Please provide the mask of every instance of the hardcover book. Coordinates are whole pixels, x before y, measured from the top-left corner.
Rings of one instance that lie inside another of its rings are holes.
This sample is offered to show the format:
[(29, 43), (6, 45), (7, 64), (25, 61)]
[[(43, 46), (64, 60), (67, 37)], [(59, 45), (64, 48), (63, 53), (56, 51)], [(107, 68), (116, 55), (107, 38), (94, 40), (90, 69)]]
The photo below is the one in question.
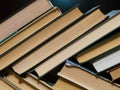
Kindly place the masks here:
[(24, 29), (19, 31), (10, 38), (6, 41), (8, 42), (4, 42), (1, 46), (0, 44), (0, 55), (1, 55), (8, 52), (14, 47), (19, 44), (23, 42), (21, 41), (23, 41), (39, 31), (39, 30), (51, 22), (56, 18), (61, 15), (61, 11), (56, 7), (53, 8), (47, 12), (45, 14), (41, 15), (25, 27), (23, 28)]
[[(28, 64), (27, 67), (23, 67), (25, 68), (21, 70), (26, 70), (24, 71), (28, 70), (37, 64), (41, 62), (58, 51), (62, 48), (67, 45), (74, 40), (79, 37), (83, 34), (88, 31), (97, 24), (104, 20), (107, 17), (98, 9), (96, 9), (96, 10), (92, 12), (84, 18), (79, 20), (78, 22), (73, 25), (62, 33), (58, 35), (54, 38), (41, 47), (36, 50), (29, 55), (24, 58), (21, 60), (17, 62), (18, 63), (14, 65), (14, 70), (17, 71), (18, 71), (17, 68), (20, 68), (21, 65), (26, 66), (25, 64)], [(92, 17), (96, 17), (95, 20), (91, 19)], [(28, 62), (33, 62), (34, 59), (34, 63), (31, 63), (31, 64)], [(85, 26), (90, 25), (87, 27)], [(87, 24), (82, 24), (85, 23)], [(20, 69), (19, 70), (20, 72)]]
[(0, 34), (0, 43), (1, 43), (13, 34), (20, 30), (22, 27), (26, 25), (30, 22), (35, 18), (44, 13), (48, 10), (53, 7), (49, 2), (48, 0), (34, 0), (36, 1), (32, 3), (23, 9), (21, 10), (17, 13), (6, 20), (0, 24), (0, 31), (1, 29)]
[[(77, 39), (69, 45), (65, 47), (61, 50), (52, 56), (50, 58), (46, 59), (46, 61), (41, 64), (36, 68), (37, 72), (39, 72), (39, 76), (43, 76), (43, 75), (51, 70), (61, 63), (65, 61), (67, 59), (73, 56), (74, 55), (78, 54), (78, 53), (89, 46), (103, 37), (114, 31), (118, 28), (119, 28), (120, 24), (119, 22), (120, 16), (120, 14), (119, 14), (114, 17), (102, 23), (98, 26), (92, 29), (91, 32), (89, 32), (81, 37)], [(17, 69), (16, 72), (20, 72), (19, 71), (17, 71), (21, 69)], [(24, 72), (24, 69), (23, 70)]]
[(70, 61), (69, 64), (67, 61), (67, 63), (63, 68), (58, 74), (60, 76), (77, 84), (78, 85), (79, 85), (86, 88), (86, 89), (91, 90), (105, 90), (103, 89), (110, 90), (119, 90), (120, 88), (120, 87), (114, 84), (113, 84), (107, 80), (102, 78), (103, 77), (99, 77), (98, 75), (98, 77), (93, 73), (85, 69), (77, 64), (72, 65)]
[[(65, 27), (71, 23), (82, 15), (81, 10), (80, 12), (79, 8), (76, 7), (74, 8), (67, 13), (57, 18), (50, 23), (46, 26), (42, 28), (36, 33), (27, 39), (25, 40), (20, 44), (13, 49), (8, 53), (4, 54), (6, 55), (1, 56), (0, 60), (4, 62), (4, 61), (5, 60), (9, 61), (7, 62), (5, 61), (7, 63), (3, 63), (6, 64), (5, 67), (11, 64), (21, 57), (26, 54), (30, 51), (37, 47), (39, 45), (40, 45), (46, 41), (51, 38), (55, 35), (62, 31), (64, 27)], [(16, 55), (13, 54), (17, 53), (16, 54)], [(73, 16), (74, 13), (74, 18)], [(33, 42), (34, 40), (34, 44)], [(9, 58), (10, 56), (11, 58)], [(12, 57), (11, 56), (12, 54)]]

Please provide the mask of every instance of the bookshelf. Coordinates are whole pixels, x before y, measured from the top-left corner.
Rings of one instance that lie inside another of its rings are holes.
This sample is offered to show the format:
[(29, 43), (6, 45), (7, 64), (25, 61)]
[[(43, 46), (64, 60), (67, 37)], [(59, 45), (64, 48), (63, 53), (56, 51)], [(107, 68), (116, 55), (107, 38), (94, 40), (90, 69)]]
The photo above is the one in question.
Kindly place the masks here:
[(0, 38), (0, 90), (7, 90), (5, 89), (14, 90), (68, 90), (66, 89), (73, 90), (120, 90), (120, 57), (119, 53), (120, 47), (120, 6), (119, 8), (120, 3), (119, 1), (105, 0), (107, 1), (101, 0), (48, 0), (25, 0), (17, 1), (13, 0), (10, 2), (6, 0), (5, 1), (1, 0), (0, 3), (1, 11), (0, 24), (1, 22), (0, 29), (1, 27)]

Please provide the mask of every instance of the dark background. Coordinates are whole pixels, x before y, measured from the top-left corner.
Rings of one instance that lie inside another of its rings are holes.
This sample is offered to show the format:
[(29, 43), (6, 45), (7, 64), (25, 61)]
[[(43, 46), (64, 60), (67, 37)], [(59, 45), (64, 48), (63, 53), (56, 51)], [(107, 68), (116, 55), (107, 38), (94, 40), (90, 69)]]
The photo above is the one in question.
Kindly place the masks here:
[(82, 12), (85, 12), (98, 5), (100, 5), (100, 9), (104, 12), (102, 13), (106, 13), (105, 14), (112, 10), (119, 9), (120, 9), (120, 0), (50, 0), (53, 4), (54, 6), (58, 6), (64, 14), (64, 12), (65, 12), (74, 6), (78, 4), (79, 4), (79, 7)]
[[(120, 0), (50, 0), (53, 4), (55, 6), (59, 7), (63, 13), (64, 13), (76, 5), (79, 4), (79, 7), (80, 9), (83, 13), (86, 12), (92, 8), (98, 5), (100, 5), (100, 8), (102, 12), (106, 14), (107, 13), (111, 11), (112, 10), (120, 9)], [(36, 0), (0, 0), (0, 22), (2, 22), (8, 18), (13, 15), (17, 12), (22, 9), (29, 4), (34, 1)]]
[(119, 10), (120, 8), (120, 0), (93, 0), (95, 3), (96, 1), (96, 3), (101, 5), (101, 7), (100, 7), (103, 12), (106, 13), (110, 12), (112, 10)]

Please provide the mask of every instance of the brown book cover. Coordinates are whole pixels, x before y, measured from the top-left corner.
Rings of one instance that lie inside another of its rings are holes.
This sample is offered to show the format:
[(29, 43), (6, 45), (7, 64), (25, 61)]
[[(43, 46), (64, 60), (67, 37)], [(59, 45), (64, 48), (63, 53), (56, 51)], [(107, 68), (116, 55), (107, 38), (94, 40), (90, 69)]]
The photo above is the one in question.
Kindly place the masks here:
[(0, 25), (0, 31), (1, 29), (0, 36), (0, 43), (1, 43), (3, 39), (7, 38), (8, 36), (14, 32), (14, 33), (16, 32), (25, 25), (31, 21), (35, 18), (42, 14), (48, 10), (53, 7), (49, 2), (48, 0), (37, 0), (35, 1), (20, 11), (6, 20), (2, 23)]
[[(78, 7), (75, 7), (75, 8), (71, 10), (67, 13), (59, 17), (52, 22), (48, 25), (44, 27), (36, 33), (20, 44), (8, 53), (4, 55), (0, 58), (0, 60), (4, 62), (5, 59), (6, 58), (11, 57), (11, 58), (8, 59), (10, 60), (7, 60), (8, 62), (5, 61), (7, 63), (3, 63), (6, 64), (5, 67), (9, 65), (24, 55), (33, 49), (47, 40), (52, 37), (54, 37), (52, 36), (60, 32), (65, 27), (69, 24), (71, 23), (75, 20), (80, 17), (82, 13), (81, 12)], [(73, 18), (73, 14), (75, 14), (74, 16)], [(13, 55), (14, 54), (16, 53), (16, 55)], [(33, 42), (34, 40), (34, 44)], [(12, 57), (10, 56), (12, 55)]]
[(106, 80), (101, 77), (97, 77), (95, 74), (91, 73), (90, 72), (85, 70), (84, 68), (80, 67), (76, 66), (78, 67), (74, 66), (73, 66), (69, 64), (67, 65), (65, 65), (59, 73), (58, 75), (75, 83), (78, 85), (82, 86), (83, 87), (84, 87), (89, 90), (120, 90), (120, 87), (116, 85), (111, 83), (107, 80)]
[[(36, 50), (34, 51), (36, 52), (34, 52), (18, 62), (16, 62), (18, 63), (14, 65), (14, 69), (18, 68), (19, 66), (19, 69), (22, 64), (24, 66), (24, 64), (29, 63), (26, 68), (24, 67), (24, 69), (21, 69), (26, 71), (28, 70), (34, 66), (38, 63), (42, 62), (44, 60), (48, 57), (52, 55), (62, 48), (67, 45), (74, 40), (79, 37), (83, 34), (88, 31), (97, 24), (104, 20), (106, 16), (98, 9), (96, 9), (96, 10), (88, 15), (86, 15), (88, 16), (84, 18), (73, 25), (65, 31), (56, 37), (51, 40), (41, 47)], [(95, 17), (97, 17), (94, 20), (90, 18)], [(29, 62), (33, 62), (33, 59), (35, 63), (34, 64)], [(15, 71), (19, 71), (17, 70), (15, 70)], [(83, 24), (84, 23), (86, 24)], [(19, 70), (20, 71), (20, 68)]]
[(116, 79), (120, 78), (120, 65), (117, 65), (117, 66), (110, 68), (112, 69), (107, 70), (107, 74), (108, 73), (111, 75), (112, 79), (112, 80), (116, 80)]
[[(82, 35), (83, 34), (88, 31), (97, 24), (104, 20), (105, 19), (105, 15), (98, 9), (97, 10), (89, 14), (88, 16), (81, 20), (66, 31), (63, 31), (65, 32), (61, 34), (46, 44), (42, 47), (37, 50), (36, 51), (34, 55), (34, 53), (29, 57), (31, 58), (35, 58), (36, 54), (39, 54), (40, 56), (40, 58), (38, 58), (39, 61), (41, 61), (45, 59), (59, 50), (70, 43), (71, 42)], [(99, 16), (95, 18), (92, 18), (96, 16)], [(39, 69), (36, 69), (36, 71), (38, 70), (39, 72)], [(25, 61), (27, 61), (26, 58)], [(87, 24), (82, 24), (85, 23)], [(29, 59), (28, 57), (27, 59)], [(37, 60), (37, 58), (35, 59)], [(47, 48), (48, 47), (50, 48)]]
[(91, 59), (96, 57), (103, 53), (104, 53), (120, 45), (120, 32), (119, 32), (115, 34), (114, 34), (103, 40), (95, 44), (90, 47), (89, 47), (83, 51), (79, 53), (78, 54), (76, 57), (78, 62), (81, 63), (91, 60)]
[[(33, 59), (35, 63), (29, 64), (23, 69), (21, 70), (25, 70), (25, 71), (36, 65), (38, 63), (42, 62), (42, 61), (56, 52), (71, 42), (75, 39), (77, 38), (89, 30), (97, 24), (104, 20), (106, 16), (98, 9), (96, 9), (96, 10), (88, 15), (86, 15), (88, 16), (84, 18), (73, 25), (62, 33), (58, 35), (54, 38), (41, 47), (39, 48), (34, 52), (18, 62), (17, 63), (16, 65), (15, 63), (14, 69), (21, 66), (21, 64), (23, 65), (30, 62), (34, 62), (32, 61)], [(98, 16), (96, 20), (96, 17), (94, 21), (93, 18), (91, 21), (91, 18), (96, 16), (97, 16)], [(88, 22), (87, 24), (82, 24), (85, 23)], [(87, 27), (85, 26), (90, 25)], [(15, 71), (17, 71), (16, 69)], [(20, 72), (20, 69), (19, 70)]]
[[(119, 21), (120, 17), (120, 14), (119, 14), (114, 17), (106, 21), (97, 27), (93, 28), (91, 32), (89, 32), (85, 35), (77, 39), (69, 45), (55, 54), (51, 57), (47, 59), (46, 60), (46, 61), (41, 64), (37, 67), (37, 72), (38, 72), (40, 76), (42, 76), (46, 73), (54, 68), (58, 65), (63, 62), (67, 59), (74, 55), (75, 55), (87, 47), (103, 37), (116, 30), (116, 27), (117, 29), (120, 25)], [(20, 72), (18, 71), (17, 71), (15, 72)], [(21, 68), (17, 69), (18, 70)]]
[(12, 87), (17, 89), (14, 90), (40, 90), (38, 89), (32, 85), (31, 85), (25, 81), (18, 75), (13, 71), (9, 69), (4, 71), (8, 73), (6, 76), (3, 76), (7, 83), (8, 81), (9, 85), (10, 83)]
[(70, 90), (88, 90), (86, 89), (85, 89), (82, 87), (66, 79), (62, 77), (59, 77), (59, 78), (55, 84), (54, 87), (55, 89), (53, 90), (67, 90), (65, 89)]
[(4, 81), (2, 77), (0, 77), (0, 89), (3, 90), (16, 90), (13, 88), (5, 82)]
[(8, 38), (10, 39), (6, 41), (8, 42), (4, 42), (4, 43), (0, 45), (0, 55), (5, 54), (3, 53), (9, 52), (10, 48), (11, 49), (20, 43), (27, 38), (34, 34), (42, 28), (51, 22), (56, 18), (61, 15), (61, 11), (56, 7), (54, 7), (54, 8), (45, 13), (33, 21), (25, 27), (24, 26), (23, 30), (18, 31), (15, 35), (10, 38)]
[(120, 53), (120, 44), (118, 47), (114, 48), (111, 50), (105, 53), (95, 60), (93, 60), (92, 64), (96, 71), (99, 73), (109, 69), (109, 68), (114, 67), (114, 66), (119, 64), (120, 62), (120, 55), (119, 57)]
[(28, 73), (24, 79), (23, 77), (24, 80), (35, 87), (39, 90), (54, 90), (53, 87), (42, 81), (38, 78), (37, 78), (29, 73)]

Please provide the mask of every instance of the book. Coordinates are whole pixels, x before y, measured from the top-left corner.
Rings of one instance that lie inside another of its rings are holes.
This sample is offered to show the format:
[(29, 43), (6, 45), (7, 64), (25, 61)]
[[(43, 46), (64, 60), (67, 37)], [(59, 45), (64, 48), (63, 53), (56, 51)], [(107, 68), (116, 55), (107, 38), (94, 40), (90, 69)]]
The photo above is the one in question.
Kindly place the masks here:
[(7, 84), (15, 90), (20, 90), (20, 88), (10, 81), (4, 76), (3, 75), (1, 79)]
[(1, 76), (0, 78), (0, 89), (3, 90), (15, 90), (15, 89), (11, 87), (11, 86), (4, 82), (3, 78)]
[(60, 76), (75, 83), (80, 86), (84, 87), (89, 90), (119, 90), (120, 88), (120, 87), (115, 84), (114, 84), (103, 78), (98, 76), (98, 77), (92, 72), (87, 70), (79, 65), (80, 64), (76, 64), (74, 63), (73, 65), (73, 62), (71, 63), (72, 62), (68, 63), (67, 61), (67, 63), (58, 74)]
[(7, 70), (5, 70), (8, 74), (5, 76), (2, 77), (6, 80), (6, 83), (9, 83), (12, 87), (17, 88), (14, 90), (25, 90), (23, 89), (28, 90), (40, 90), (38, 89), (32, 85), (31, 85), (25, 81), (18, 75), (13, 71), (9, 69)]
[(0, 0), (0, 9), (1, 13), (0, 18), (0, 23), (1, 23), (16, 13), (23, 9), (30, 4), (36, 0), (19, 0), (21, 1), (17, 0), (13, 0), (9, 1), (10, 0)]
[[(111, 33), (117, 29), (118, 27), (119, 29), (120, 24), (118, 20), (119, 20), (120, 16), (120, 14), (117, 14), (117, 15), (110, 19), (109, 19), (103, 23), (102, 23), (98, 26), (90, 30), (92, 31), (87, 33), (86, 34), (72, 42), (72, 43), (68, 45), (58, 52), (49, 58), (45, 59), (47, 60), (43, 62), (44, 63), (38, 64), (38, 65), (35, 69), (39, 75), (40, 76), (42, 76), (54, 68), (58, 65), (63, 62), (67, 59), (77, 54), (81, 51), (97, 41), (110, 33)], [(18, 71), (17, 71), (18, 73), (20, 72)]]
[(89, 61), (94, 58), (100, 55), (101, 54), (106, 52), (120, 45), (120, 32), (116, 32), (116, 33), (110, 36), (110, 35), (102, 40), (87, 48), (81, 52), (77, 54), (79, 55), (76, 56), (76, 58), (79, 63), (83, 63)]
[(34, 86), (39, 90), (42, 90), (40, 89), (45, 90), (54, 90), (53, 87), (44, 82), (40, 80), (38, 79), (40, 78), (37, 78), (31, 74), (29, 73), (28, 73), (25, 78), (23, 78), (25, 81)]
[(120, 69), (120, 65), (118, 65), (114, 67), (108, 70), (107, 69), (107, 73), (109, 73), (112, 78), (113, 81), (119, 78), (120, 78), (120, 73), (119, 75)]
[(118, 45), (118, 47), (109, 51), (109, 54), (108, 52), (102, 56), (92, 62), (92, 64), (96, 71), (99, 73), (108, 69), (120, 63), (120, 55), (119, 57), (120, 53), (120, 48)]
[(0, 55), (2, 55), (7, 52), (20, 43), (24, 40), (32, 35), (38, 31), (46, 25), (50, 23), (51, 21), (52, 23), (52, 19), (53, 20), (62, 14), (60, 10), (56, 7), (53, 8), (47, 12), (42, 15), (39, 15), (41, 16), (37, 18), (32, 22), (25, 27), (23, 28), (24, 29), (19, 31), (10, 38), (8, 38), (10, 39), (6, 41), (8, 42), (4, 42), (4, 43), (0, 45)]
[(55, 84), (54, 86), (54, 90), (67, 90), (65, 89), (72, 90), (86, 90), (88, 89), (83, 89), (85, 88), (78, 86), (80, 85), (77, 85), (74, 83), (62, 77), (59, 77), (59, 78)]
[(2, 30), (0, 33), (0, 43), (6, 39), (4, 38), (7, 38), (14, 33), (18, 31), (19, 31), (20, 27), (21, 28), (31, 21), (35, 18), (44, 13), (48, 10), (53, 7), (49, 1), (47, 0), (36, 0), (36, 1), (32, 3), (17, 13), (3, 22), (2, 24), (1, 22), (0, 29), (1, 30)]
[[(1, 67), (0, 65), (1, 69), (2, 69), (11, 64), (24, 55), (30, 51), (43, 43), (47, 40), (49, 39), (58, 33), (62, 31), (62, 29), (71, 23), (82, 15), (82, 14), (78, 7), (75, 7), (72, 9), (67, 13), (57, 18), (52, 22), (48, 25), (44, 27), (35, 34), (30, 37), (26, 40), (17, 46), (12, 50), (8, 53), (2, 56), (1, 56), (0, 60), (3, 61), (4, 65)], [(74, 16), (73, 18), (73, 14), (75, 14)], [(16, 55), (13, 54), (17, 53), (16, 54)], [(34, 44), (33, 42), (34, 40)], [(11, 58), (9, 58), (10, 56)], [(11, 56), (12, 54), (12, 57)]]
[[(23, 70), (26, 71), (28, 70), (37, 64), (41, 62), (58, 51), (62, 48), (67, 45), (74, 40), (79, 37), (83, 34), (88, 31), (97, 24), (104, 20), (107, 17), (98, 9), (96, 9), (84, 18), (79, 20), (79, 21), (70, 27), (62, 33), (61, 33), (51, 40), (42, 46), (37, 48), (38, 49), (28, 55), (22, 59), (21, 59), (16, 63), (15, 64), (13, 68), (16, 72), (18, 72), (22, 71), (23, 73)], [(21, 67), (22, 66), (25, 68), (20, 69)], [(94, 17), (94, 19), (90, 19), (92, 18)], [(27, 63), (27, 67), (26, 65)], [(86, 24), (83, 24), (84, 23)], [(19, 71), (18, 70), (19, 68)]]

